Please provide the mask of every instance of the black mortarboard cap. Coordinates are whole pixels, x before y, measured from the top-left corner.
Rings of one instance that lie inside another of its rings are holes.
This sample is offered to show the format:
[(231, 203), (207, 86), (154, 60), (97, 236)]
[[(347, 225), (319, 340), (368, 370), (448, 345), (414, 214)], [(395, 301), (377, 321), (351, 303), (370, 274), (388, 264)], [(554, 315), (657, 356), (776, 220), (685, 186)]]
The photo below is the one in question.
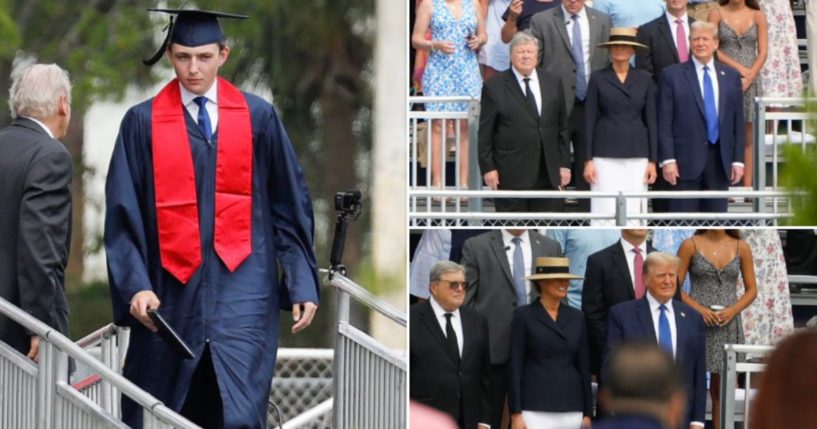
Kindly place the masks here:
[[(152, 8), (148, 11), (161, 12), (171, 14), (170, 22), (167, 28), (168, 34), (159, 50), (149, 59), (143, 60), (144, 64), (151, 66), (159, 60), (171, 43), (177, 43), (181, 45), (192, 47), (200, 46), (212, 43), (218, 43), (224, 41), (224, 34), (217, 18), (226, 18), (245, 19), (249, 16), (214, 11), (182, 9), (166, 9)], [(177, 17), (174, 23), (173, 14)]]

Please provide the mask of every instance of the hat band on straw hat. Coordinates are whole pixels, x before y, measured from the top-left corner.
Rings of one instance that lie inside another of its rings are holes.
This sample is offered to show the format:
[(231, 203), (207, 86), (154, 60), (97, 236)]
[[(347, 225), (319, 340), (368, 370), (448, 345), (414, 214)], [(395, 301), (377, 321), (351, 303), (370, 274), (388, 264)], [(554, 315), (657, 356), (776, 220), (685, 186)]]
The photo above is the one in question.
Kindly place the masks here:
[(535, 273), (538, 274), (569, 274), (569, 266), (537, 266)]

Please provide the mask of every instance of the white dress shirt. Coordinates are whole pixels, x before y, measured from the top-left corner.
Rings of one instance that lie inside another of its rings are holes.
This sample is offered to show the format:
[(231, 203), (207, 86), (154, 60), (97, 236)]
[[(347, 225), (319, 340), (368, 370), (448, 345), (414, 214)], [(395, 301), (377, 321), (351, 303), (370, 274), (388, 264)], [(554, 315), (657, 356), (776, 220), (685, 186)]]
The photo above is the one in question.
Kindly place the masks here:
[[(580, 24), (582, 40), (582, 50), (584, 58), (585, 71), (585, 75), (588, 83), (591, 75), (590, 52), (590, 42), (589, 21), (586, 10), (585, 6), (577, 13)], [(566, 31), (571, 43), (571, 51), (572, 53), (573, 33), (573, 19), (571, 14), (563, 6), (560, 6), (565, 17)]]
[(28, 117), (22, 116), (20, 117), (23, 118), (30, 120), (39, 126), (53, 139), (55, 139), (55, 137), (52, 132), (44, 123), (37, 119), (32, 117)]
[[(461, 319), (459, 309), (458, 309), (450, 313), (454, 316), (451, 317), (451, 324), (457, 338), (459, 353), (460, 357), (462, 357), (463, 343), (463, 332)], [(429, 300), (429, 301), (434, 312), (437, 320), (440, 325), (443, 335), (445, 338), (446, 330), (446, 318), (445, 314), (448, 313), (445, 309), (444, 310), (432, 295)]]
[[(213, 134), (216, 134), (218, 123), (218, 109), (217, 82), (214, 82), (210, 89), (203, 95), (208, 101), (205, 106), (210, 119)], [(188, 90), (179, 82), (181, 93), (182, 104), (183, 104), (194, 121), (198, 124), (198, 119), (199, 107), (194, 100), (199, 95), (193, 93)]]
[(677, 18), (673, 15), (666, 11), (665, 15), (668, 21), (672, 36), (673, 42), (677, 51), (678, 47), (677, 42), (677, 25), (675, 21), (676, 19), (680, 19), (684, 28), (687, 41), (687, 45), (688, 49), (691, 45), (691, 43), (689, 40), (690, 31), (687, 12), (685, 12), (682, 16)]
[[(523, 256), (525, 267), (524, 277), (528, 275), (532, 272), (533, 259), (532, 254), (532, 249), (529, 232), (526, 230), (518, 236), (521, 240), (520, 245), (522, 249)], [(503, 229), (501, 230), (504, 246), (511, 271), (513, 271), (513, 258), (515, 247), (515, 245), (512, 241), (515, 236)], [(531, 282), (526, 280), (525, 283), (525, 291), (526, 295), (530, 300), (530, 294)]]
[[(634, 290), (635, 292), (636, 275), (641, 275), (641, 273), (635, 273), (635, 258), (636, 254), (632, 251), (635, 247), (630, 243), (622, 238), (620, 241), (628, 265), (628, 269), (631, 279)], [(641, 251), (642, 258), (646, 260), (647, 252), (646, 240), (637, 247), (642, 250)]]
[(529, 85), (533, 94), (539, 114), (542, 112), (541, 91), (539, 82), (538, 78), (538, 74), (535, 69), (531, 73), (529, 76), (524, 76), (512, 66), (511, 68), (520, 86), (522, 93), (526, 95), (526, 89), (524, 79), (526, 77), (530, 78)]

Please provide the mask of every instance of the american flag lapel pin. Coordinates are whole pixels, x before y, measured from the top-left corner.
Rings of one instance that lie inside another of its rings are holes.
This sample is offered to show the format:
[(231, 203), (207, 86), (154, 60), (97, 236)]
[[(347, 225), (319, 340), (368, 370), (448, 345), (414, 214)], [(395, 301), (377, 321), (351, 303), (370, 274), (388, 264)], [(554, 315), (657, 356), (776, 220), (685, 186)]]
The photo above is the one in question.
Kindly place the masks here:
[(684, 311), (680, 312), (681, 317), (684, 318), (686, 317), (684, 312), (682, 312)]
[(723, 71), (722, 71), (719, 73), (723, 76), (725, 76), (725, 72)]

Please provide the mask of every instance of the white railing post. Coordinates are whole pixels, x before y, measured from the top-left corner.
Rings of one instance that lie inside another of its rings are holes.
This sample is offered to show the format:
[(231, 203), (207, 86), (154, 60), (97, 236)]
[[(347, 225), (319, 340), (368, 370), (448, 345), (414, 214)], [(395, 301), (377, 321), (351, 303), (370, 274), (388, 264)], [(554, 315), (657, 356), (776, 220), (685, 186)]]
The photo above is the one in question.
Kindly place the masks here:
[(53, 428), (53, 416), (54, 392), (55, 385), (54, 381), (54, 346), (44, 338), (41, 337), (39, 345), (37, 382), (37, 406), (36, 425), (38, 429), (49, 429)]

